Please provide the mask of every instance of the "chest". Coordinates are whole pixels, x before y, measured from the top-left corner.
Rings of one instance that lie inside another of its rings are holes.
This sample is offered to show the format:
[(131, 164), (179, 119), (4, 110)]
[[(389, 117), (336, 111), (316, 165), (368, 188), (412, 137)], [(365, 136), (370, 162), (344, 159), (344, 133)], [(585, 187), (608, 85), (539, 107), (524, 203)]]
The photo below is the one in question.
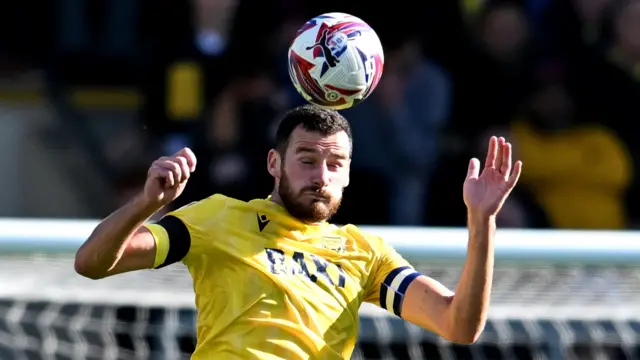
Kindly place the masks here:
[(218, 241), (209, 256), (218, 260), (216, 268), (229, 268), (236, 274), (236, 280), (242, 278), (258, 287), (269, 287), (289, 291), (303, 292), (312, 296), (323, 296), (328, 295), (349, 300), (359, 296), (365, 286), (369, 274), (370, 258), (369, 254), (358, 247), (351, 239), (331, 234), (324, 234), (293, 238), (267, 232), (246, 236), (235, 236), (230, 231), (223, 241)]
[(300, 249), (292, 249), (273, 247), (266, 247), (264, 251), (259, 253), (252, 259), (252, 263), (260, 268), (271, 276), (278, 277), (285, 284), (289, 284), (298, 286), (302, 286), (306, 282), (310, 282), (304, 287), (313, 285), (326, 291), (345, 289), (348, 281), (350, 288), (358, 287), (364, 275), (351, 267), (348, 259), (331, 259), (318, 254)]

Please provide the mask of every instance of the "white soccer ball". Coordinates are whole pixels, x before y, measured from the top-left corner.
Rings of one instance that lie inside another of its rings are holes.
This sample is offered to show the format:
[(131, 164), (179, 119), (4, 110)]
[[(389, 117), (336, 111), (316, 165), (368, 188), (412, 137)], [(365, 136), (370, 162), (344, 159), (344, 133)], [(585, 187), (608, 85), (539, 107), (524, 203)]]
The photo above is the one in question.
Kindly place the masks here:
[(289, 73), (294, 86), (307, 101), (320, 107), (338, 110), (349, 108), (366, 99), (376, 87), (383, 73), (384, 57), (382, 45), (375, 31), (364, 21), (352, 15), (334, 12), (320, 15), (306, 22), (299, 30), (289, 49), (288, 56)]

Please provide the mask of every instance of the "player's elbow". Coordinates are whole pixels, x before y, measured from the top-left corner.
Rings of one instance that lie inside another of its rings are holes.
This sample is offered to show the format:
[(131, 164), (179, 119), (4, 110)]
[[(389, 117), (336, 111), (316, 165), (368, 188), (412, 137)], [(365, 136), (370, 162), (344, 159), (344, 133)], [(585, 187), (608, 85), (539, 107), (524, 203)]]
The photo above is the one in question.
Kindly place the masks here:
[(77, 260), (79, 259), (77, 257), (76, 260), (74, 264), (74, 268), (77, 274), (89, 279), (96, 280), (103, 278), (104, 276), (97, 272), (81, 260)]
[(84, 277), (89, 279), (96, 280), (104, 278), (106, 276), (100, 271), (98, 271), (93, 263), (85, 253), (80, 249), (76, 254), (74, 264), (74, 269), (76, 273)]
[(469, 345), (473, 344), (479, 339), (482, 332), (483, 331), (477, 331), (479, 332), (471, 333), (453, 334), (444, 338), (447, 340), (454, 343), (464, 345)]
[(449, 341), (457, 344), (468, 345), (474, 344), (480, 337), (484, 329), (484, 321), (483, 323), (476, 326), (463, 325), (459, 324), (452, 324), (446, 334), (445, 339)]

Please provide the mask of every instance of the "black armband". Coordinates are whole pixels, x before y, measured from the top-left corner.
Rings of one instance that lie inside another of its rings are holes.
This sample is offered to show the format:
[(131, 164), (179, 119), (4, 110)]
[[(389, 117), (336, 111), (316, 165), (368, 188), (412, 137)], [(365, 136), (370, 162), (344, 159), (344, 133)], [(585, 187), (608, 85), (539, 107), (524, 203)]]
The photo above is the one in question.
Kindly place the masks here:
[(169, 241), (169, 249), (165, 261), (156, 268), (161, 268), (180, 261), (187, 255), (191, 245), (191, 235), (185, 223), (177, 217), (172, 215), (169, 215), (162, 218), (157, 224), (165, 229), (168, 235)]

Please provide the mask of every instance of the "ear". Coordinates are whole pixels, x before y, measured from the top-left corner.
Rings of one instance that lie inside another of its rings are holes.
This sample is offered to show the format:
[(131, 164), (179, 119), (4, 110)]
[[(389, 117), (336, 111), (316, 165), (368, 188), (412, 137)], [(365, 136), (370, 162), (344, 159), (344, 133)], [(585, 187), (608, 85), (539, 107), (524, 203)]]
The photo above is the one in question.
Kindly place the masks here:
[(280, 154), (277, 150), (273, 149), (271, 149), (268, 154), (267, 161), (267, 169), (270, 174), (276, 179), (280, 178), (281, 161), (282, 161)]

